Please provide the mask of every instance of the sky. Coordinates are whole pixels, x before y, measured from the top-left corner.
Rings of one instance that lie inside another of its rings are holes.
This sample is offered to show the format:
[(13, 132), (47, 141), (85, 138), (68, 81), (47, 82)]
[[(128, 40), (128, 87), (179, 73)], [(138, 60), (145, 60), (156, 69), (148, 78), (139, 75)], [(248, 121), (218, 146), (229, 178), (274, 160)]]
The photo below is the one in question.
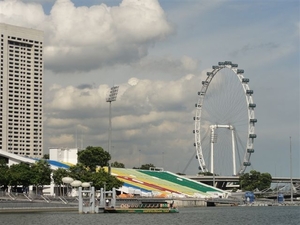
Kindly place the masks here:
[[(300, 5), (299, 0), (212, 0), (55, 0), (1, 0), (0, 5), (0, 22), (44, 31), (44, 153), (48, 153), (50, 148), (84, 148), (88, 146), (100, 146), (108, 152), (109, 105), (106, 101), (108, 90), (114, 85), (120, 86), (116, 102), (112, 102), (112, 145), (110, 152), (113, 161), (123, 162), (127, 168), (137, 167), (142, 164), (150, 163), (176, 173), (181, 172), (192, 175), (198, 173), (198, 162), (195, 158), (194, 129), (195, 103), (199, 100), (198, 92), (202, 86), (201, 81), (206, 80), (206, 72), (219, 62), (232, 61), (245, 71), (244, 76), (250, 79), (249, 87), (254, 90), (253, 99), (256, 104), (255, 115), (258, 121), (255, 127), (256, 138), (254, 142), (255, 153), (251, 157), (251, 166), (246, 171), (253, 169), (263, 172), (269, 172), (273, 176), (291, 176), (290, 167), (292, 163), (292, 176), (300, 177), (299, 113), (300, 105), (299, 83), (300, 61), (299, 53)], [(230, 164), (230, 153), (225, 157), (216, 157), (215, 164)], [(234, 97), (245, 93), (233, 91)], [(226, 85), (225, 80), (218, 85)], [(218, 88), (213, 90), (218, 93)]]

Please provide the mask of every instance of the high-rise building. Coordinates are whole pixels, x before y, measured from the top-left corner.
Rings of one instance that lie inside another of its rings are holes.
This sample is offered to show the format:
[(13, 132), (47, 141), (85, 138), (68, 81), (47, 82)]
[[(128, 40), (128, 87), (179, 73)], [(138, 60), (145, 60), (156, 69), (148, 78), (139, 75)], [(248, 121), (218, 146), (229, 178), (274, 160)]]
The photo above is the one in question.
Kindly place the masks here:
[(43, 60), (43, 39), (44, 35), (42, 31), (0, 23), (1, 47), (1, 56), (0, 101), (0, 149), (12, 153), (25, 156), (39, 158), (43, 156), (43, 69), (44, 65)]

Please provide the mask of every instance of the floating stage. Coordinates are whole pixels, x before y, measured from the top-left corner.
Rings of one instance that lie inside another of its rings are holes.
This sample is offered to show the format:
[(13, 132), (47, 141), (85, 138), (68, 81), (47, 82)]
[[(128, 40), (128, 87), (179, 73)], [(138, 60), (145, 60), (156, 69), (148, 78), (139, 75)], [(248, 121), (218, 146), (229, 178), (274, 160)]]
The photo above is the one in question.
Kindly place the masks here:
[(174, 206), (174, 202), (170, 204), (166, 202), (144, 202), (140, 201), (137, 199), (135, 204), (121, 204), (120, 207), (105, 207), (103, 210), (104, 213), (179, 213), (178, 209)]
[[(82, 187), (79, 187), (79, 206), (78, 204), (79, 213), (177, 213), (179, 212), (177, 208), (174, 204), (174, 200), (170, 200), (162, 199), (141, 199), (137, 198), (131, 199), (120, 199), (119, 198), (117, 202), (115, 187), (112, 191), (107, 191), (102, 188), (100, 191), (100, 199), (96, 198), (95, 188), (93, 187), (83, 190)], [(107, 196), (111, 196), (108, 199)]]

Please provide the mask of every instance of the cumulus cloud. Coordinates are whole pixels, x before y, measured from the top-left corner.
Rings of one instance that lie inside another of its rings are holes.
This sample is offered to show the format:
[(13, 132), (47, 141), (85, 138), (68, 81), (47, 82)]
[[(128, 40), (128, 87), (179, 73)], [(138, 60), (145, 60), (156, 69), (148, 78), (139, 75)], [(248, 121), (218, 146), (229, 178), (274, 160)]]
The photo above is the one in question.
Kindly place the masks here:
[(188, 56), (183, 56), (181, 60), (182, 64), (187, 70), (194, 71), (197, 69), (198, 65), (198, 61), (195, 60)]
[(101, 104), (101, 101), (105, 100), (106, 95), (109, 88), (107, 85), (100, 85), (98, 89), (94, 89), (90, 86), (82, 85), (80, 87), (68, 86), (64, 88), (58, 85), (53, 85), (50, 89), (49, 95), (53, 96), (52, 101), (45, 106), (53, 109), (68, 110), (74, 110), (78, 108), (94, 108)]
[(132, 86), (134, 86), (138, 84), (139, 80), (136, 78), (131, 78), (130, 80), (129, 78), (128, 84)]
[[(149, 108), (149, 112), (155, 109), (159, 108), (166, 111), (170, 108), (177, 107), (180, 109), (186, 107), (181, 103), (185, 98), (190, 97), (196, 93), (197, 87), (201, 83), (199, 81), (195, 83), (194, 81), (199, 79), (195, 75), (189, 74), (179, 79), (169, 82), (168, 81), (131, 78), (125, 83), (120, 84), (119, 93), (117, 99), (122, 107), (145, 107)], [(64, 87), (54, 83), (47, 93), (48, 96), (51, 96), (47, 103), (46, 108), (54, 110), (63, 110), (94, 109), (102, 109), (107, 107), (105, 100), (110, 88), (108, 85), (99, 85), (98, 87), (94, 87), (84, 84), (77, 87), (69, 86)], [(189, 88), (191, 85), (195, 87), (195, 91)]]
[(142, 0), (144, 1), (123, 0), (119, 6), (109, 7), (104, 4), (96, 5), (89, 7), (82, 6), (77, 8), (70, 0), (57, 0), (50, 11), (50, 15), (45, 15), (43, 11), (42, 6), (36, 3), (25, 3), (19, 0), (5, 0), (0, 3), (0, 21), (16, 25), (40, 29), (44, 30), (45, 34), (45, 43), (44, 52), (46, 69), (52, 70), (57, 72), (68, 71), (86, 71), (96, 69), (100, 67), (123, 63), (133, 62), (147, 55), (148, 48), (157, 42), (164, 39), (170, 35), (173, 30), (157, 0)]
[[(119, 147), (118, 143), (122, 143), (123, 154), (128, 154), (136, 148), (135, 145), (142, 142), (143, 148), (148, 148), (152, 153), (159, 151), (158, 143), (162, 142), (161, 137), (164, 136), (165, 143), (172, 142), (175, 136), (178, 141), (177, 149), (181, 149), (185, 148), (186, 141), (183, 140), (188, 136), (192, 137), (192, 123), (194, 104), (197, 98), (197, 91), (200, 84), (202, 75), (200, 76), (189, 74), (171, 82), (159, 80), (155, 80), (131, 78), (126, 82), (119, 84), (120, 90), (117, 101), (112, 103), (113, 129), (114, 142), (118, 140), (114, 145)], [(109, 86), (103, 85), (96, 87), (82, 85), (81, 88), (70, 86), (65, 87), (58, 85), (53, 85), (48, 96), (51, 96), (46, 107), (46, 115), (45, 126), (48, 128), (44, 137), (51, 137), (46, 139), (46, 145), (51, 146), (56, 140), (59, 143), (73, 145), (75, 138), (75, 129), (84, 136), (84, 143), (91, 145), (103, 146), (106, 150), (107, 142), (108, 120), (108, 104), (105, 100), (106, 95), (109, 90)], [(168, 151), (166, 146), (164, 152)]]
[(41, 5), (36, 3), (25, 3), (19, 0), (3, 0), (5, 1), (0, 1), (0, 22), (5, 23), (6, 23), (18, 26), (25, 26), (25, 27), (41, 29), (42, 28), (42, 24), (45, 22), (46, 18), (43, 9)]

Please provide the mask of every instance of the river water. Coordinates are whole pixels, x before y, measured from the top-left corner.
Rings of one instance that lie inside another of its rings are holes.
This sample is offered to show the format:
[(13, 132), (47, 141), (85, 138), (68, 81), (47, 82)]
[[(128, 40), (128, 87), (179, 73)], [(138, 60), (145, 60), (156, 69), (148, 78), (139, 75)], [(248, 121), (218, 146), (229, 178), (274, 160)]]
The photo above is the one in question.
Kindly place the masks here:
[(257, 207), (206, 207), (180, 208), (180, 213), (170, 214), (79, 214), (76, 212), (57, 212), (35, 213), (14, 213), (0, 214), (0, 225), (78, 225), (132, 225), (203, 225), (270, 225), (300, 225), (300, 207), (292, 206), (279, 206), (267, 207), (259, 206)]

